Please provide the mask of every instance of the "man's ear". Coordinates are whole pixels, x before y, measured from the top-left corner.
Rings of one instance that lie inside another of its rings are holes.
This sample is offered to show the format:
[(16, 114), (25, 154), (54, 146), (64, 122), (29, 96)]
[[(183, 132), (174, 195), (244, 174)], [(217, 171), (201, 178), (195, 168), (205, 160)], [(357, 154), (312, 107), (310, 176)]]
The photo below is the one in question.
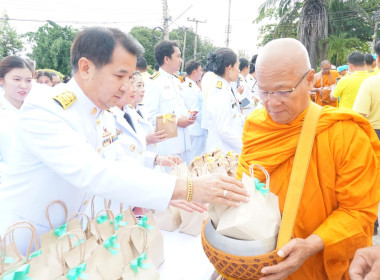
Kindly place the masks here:
[(165, 64), (169, 63), (169, 59), (171, 59), (167, 56), (165, 56), (164, 59), (164, 64)]
[(92, 61), (84, 57), (81, 57), (78, 62), (78, 71), (82, 79), (87, 80), (93, 75), (93, 72), (95, 68), (95, 66)]
[(3, 86), (3, 78), (0, 78), (0, 85)]
[(313, 87), (315, 83), (315, 70), (313, 69), (311, 69), (307, 75), (305, 79), (306, 79), (307, 83)]

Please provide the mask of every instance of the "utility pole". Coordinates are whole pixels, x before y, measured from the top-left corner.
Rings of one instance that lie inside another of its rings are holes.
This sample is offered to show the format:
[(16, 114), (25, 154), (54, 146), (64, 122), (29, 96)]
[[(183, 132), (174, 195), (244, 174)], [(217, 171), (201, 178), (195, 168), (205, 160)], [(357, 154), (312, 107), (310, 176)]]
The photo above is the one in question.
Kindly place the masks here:
[(205, 23), (208, 21), (206, 20), (207, 21), (202, 21), (195, 19), (196, 18), (190, 19), (188, 18), (187, 20), (191, 22), (195, 22), (196, 24), (195, 32), (194, 47), (194, 60), (196, 60), (197, 48), (197, 39), (198, 35), (197, 33), (198, 27), (198, 23)]
[(183, 27), (184, 33), (184, 40), (183, 44), (182, 57), (181, 74), (183, 73), (183, 70), (185, 62), (185, 55), (186, 45), (187, 29), (186, 27)]
[(378, 28), (378, 22), (379, 10), (378, 10), (374, 12), (374, 23), (375, 21), (374, 33), (372, 37), (373, 38), (372, 49), (372, 53), (376, 52), (374, 51), (374, 47), (376, 43), (377, 34)]
[(230, 18), (231, 4), (231, 0), (229, 0), (228, 18), (228, 24), (226, 30), (227, 28), (226, 33), (227, 33), (226, 42), (226, 47), (229, 47), (229, 44), (230, 38), (229, 38), (231, 30), (230, 22)]
[(162, 0), (163, 8), (163, 24), (164, 40), (169, 40), (169, 36), (168, 23), (169, 19), (168, 14), (168, 9), (167, 0)]

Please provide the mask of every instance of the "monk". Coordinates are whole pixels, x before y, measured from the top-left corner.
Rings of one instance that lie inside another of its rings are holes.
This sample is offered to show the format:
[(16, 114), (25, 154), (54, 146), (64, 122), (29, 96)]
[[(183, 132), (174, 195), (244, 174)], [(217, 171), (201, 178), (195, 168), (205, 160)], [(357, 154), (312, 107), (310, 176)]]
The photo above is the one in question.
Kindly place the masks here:
[(341, 77), (338, 71), (334, 70), (331, 70), (331, 63), (327, 60), (323, 60), (320, 65), (321, 71), (315, 74), (314, 81), (314, 86), (311, 92), (315, 92), (315, 103), (322, 106), (331, 105), (329, 106), (337, 107), (337, 100), (332, 101), (330, 98), (330, 94), (332, 90), (332, 86), (335, 86), (338, 81)]
[[(352, 111), (324, 106), (318, 124), (310, 161), (293, 233), (293, 239), (278, 250), (278, 255), (286, 258), (279, 264), (263, 268), (262, 273), (270, 274), (260, 279), (265, 280), (288, 279), (292, 280), (349, 279), (348, 272), (349, 264), (357, 249), (372, 245), (373, 224), (376, 219), (380, 197), (380, 178), (379, 173), (380, 143), (369, 122), (362, 116)], [(264, 107), (252, 113), (246, 120), (243, 135), (243, 147), (236, 176), (241, 179), (243, 171), (249, 175), (249, 166), (253, 164), (261, 164), (270, 173), (270, 189), (279, 199), (280, 212), (283, 210), (296, 148), (304, 118), (311, 102), (308, 94), (313, 86), (315, 70), (311, 69), (307, 50), (298, 40), (286, 38), (271, 41), (262, 50), (257, 60), (256, 71), (260, 99)], [(261, 181), (265, 181), (265, 176), (259, 170), (255, 170), (255, 174)]]

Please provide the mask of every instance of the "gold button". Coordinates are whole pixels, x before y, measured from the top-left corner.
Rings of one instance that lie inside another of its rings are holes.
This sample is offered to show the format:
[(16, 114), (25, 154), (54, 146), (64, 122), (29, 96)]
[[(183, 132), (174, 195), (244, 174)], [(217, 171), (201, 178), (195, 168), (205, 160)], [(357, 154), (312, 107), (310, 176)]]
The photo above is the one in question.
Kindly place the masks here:
[(97, 149), (98, 153), (102, 150), (101, 149), (100, 147)]
[(97, 109), (95, 108), (94, 107), (91, 111), (91, 114), (94, 115), (97, 113)]
[(98, 120), (100, 119), (96, 120), (96, 124), (99, 125), (100, 124), (100, 120)]
[(86, 199), (83, 204), (84, 205), (86, 205), (88, 201), (87, 199)]
[(135, 151), (136, 147), (134, 144), (131, 144), (130, 147), (130, 151), (133, 152)]

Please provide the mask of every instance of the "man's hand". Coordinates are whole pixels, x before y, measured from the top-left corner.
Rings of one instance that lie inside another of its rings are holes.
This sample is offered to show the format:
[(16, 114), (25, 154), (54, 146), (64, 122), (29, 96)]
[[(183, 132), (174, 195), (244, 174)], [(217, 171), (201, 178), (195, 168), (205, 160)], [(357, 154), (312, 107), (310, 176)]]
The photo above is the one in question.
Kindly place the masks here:
[(351, 280), (373, 280), (380, 279), (380, 245), (376, 245), (371, 247), (363, 248), (356, 251), (353, 261), (351, 263), (349, 270), (349, 275)]
[(270, 266), (263, 268), (261, 272), (268, 275), (264, 277), (260, 278), (260, 280), (281, 280), (285, 279), (292, 273), (298, 269), (304, 262), (307, 259), (311, 256), (320, 251), (325, 247), (322, 240), (318, 235), (312, 234), (307, 239), (295, 238), (293, 239), (285, 245), (278, 251), (278, 255), (285, 258), (283, 261), (276, 265)]
[(171, 167), (171, 166), (180, 164), (182, 163), (182, 159), (178, 156), (177, 155), (173, 156), (158, 156), (156, 159), (156, 165)]
[(162, 141), (166, 139), (167, 135), (163, 130), (161, 130), (147, 135), (146, 137), (146, 141), (147, 145), (151, 144), (155, 144)]
[(184, 117), (180, 117), (179, 119), (178, 117), (177, 126), (180, 127), (185, 128), (190, 125), (194, 123), (196, 119), (197, 118), (191, 119)]
[(168, 203), (172, 206), (176, 207), (191, 213), (191, 212), (196, 211), (200, 213), (202, 213), (205, 211), (207, 211), (207, 207), (203, 204), (192, 202), (188, 202), (185, 200), (173, 200)]
[(240, 84), (237, 90), (239, 94), (242, 94), (244, 91), (244, 87), (241, 85)]

